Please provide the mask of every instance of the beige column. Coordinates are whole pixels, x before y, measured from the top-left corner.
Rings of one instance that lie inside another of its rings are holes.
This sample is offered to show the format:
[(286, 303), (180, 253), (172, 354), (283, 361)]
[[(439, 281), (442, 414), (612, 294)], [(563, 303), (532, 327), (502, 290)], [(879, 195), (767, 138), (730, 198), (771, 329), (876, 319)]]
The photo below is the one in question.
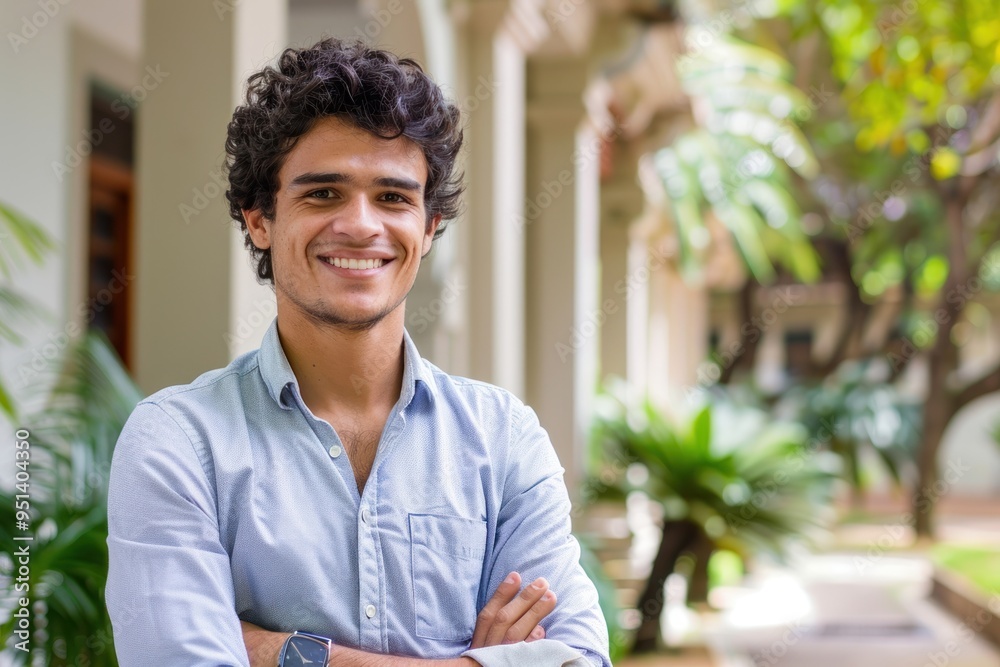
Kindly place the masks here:
[(533, 60), (528, 67), (529, 104), (527, 190), (523, 228), (527, 249), (527, 397), (550, 436), (566, 472), (566, 482), (571, 494), (576, 494), (583, 474), (592, 395), (597, 378), (597, 360), (600, 334), (610, 312), (599, 301), (598, 256), (599, 182), (601, 139), (587, 119), (582, 97), (587, 81), (586, 65), (579, 60)]
[[(135, 253), (137, 272), (134, 317), (136, 378), (147, 393), (170, 384), (189, 382), (201, 372), (227, 364), (232, 352), (257, 345), (260, 328), (272, 313), (267, 292), (255, 285), (225, 200), (226, 181), (220, 173), (226, 129), (245, 76), (285, 45), (286, 0), (171, 0), (152, 0), (145, 5), (143, 60), (163, 78), (156, 95), (149, 97), (138, 120), (138, 167), (137, 228)], [(251, 329), (237, 329), (242, 317)]]
[(626, 363), (628, 384), (641, 396), (648, 392), (651, 359), (649, 343), (651, 323), (654, 319), (648, 279), (636, 281), (635, 277), (641, 276), (645, 267), (649, 265), (649, 250), (646, 238), (635, 231), (638, 225), (634, 224), (630, 227), (626, 260), (628, 271), (626, 278)]
[(666, 380), (665, 395), (669, 400), (676, 401), (686, 396), (686, 390), (696, 385), (698, 365), (705, 360), (708, 349), (708, 308), (707, 287), (702, 283), (687, 282), (672, 267), (661, 272), (665, 291), (663, 295), (667, 311), (667, 328), (665, 341), (661, 341), (666, 357), (666, 363), (662, 377)]
[(602, 380), (612, 375), (622, 378), (628, 378), (628, 340), (629, 260), (629, 231), (631, 224), (642, 214), (645, 198), (638, 181), (637, 171), (638, 157), (627, 142), (618, 139), (613, 145), (611, 177), (600, 188), (600, 260), (601, 304), (607, 304), (608, 317), (600, 332), (600, 376)]
[(524, 397), (525, 350), (524, 299), (524, 244), (516, 226), (521, 217), (524, 199), (525, 85), (525, 54), (546, 29), (535, 16), (510, 2), (495, 0), (455, 3), (462, 38), (461, 97), (476, 102), (466, 110), (466, 153), (467, 211), (458, 224), (462, 249), (459, 259), (467, 287), (463, 299), (466, 323), (462, 358), (456, 360), (456, 372), (496, 384)]

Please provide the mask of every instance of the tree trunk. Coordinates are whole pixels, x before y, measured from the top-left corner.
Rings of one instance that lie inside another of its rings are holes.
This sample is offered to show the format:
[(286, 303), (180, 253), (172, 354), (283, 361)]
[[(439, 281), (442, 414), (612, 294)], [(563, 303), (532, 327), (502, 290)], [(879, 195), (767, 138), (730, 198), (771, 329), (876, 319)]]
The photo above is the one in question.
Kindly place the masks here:
[(968, 269), (963, 220), (966, 196), (956, 180), (946, 194), (946, 222), (949, 240), (949, 272), (933, 317), (938, 326), (929, 357), (929, 384), (923, 412), (923, 426), (919, 453), (917, 457), (918, 479), (912, 500), (913, 525), (918, 538), (933, 538), (934, 512), (938, 500), (946, 490), (939, 483), (937, 460), (942, 437), (949, 422), (956, 412), (953, 394), (948, 390), (947, 381), (958, 364), (958, 355), (950, 334), (968, 299)]
[(740, 334), (741, 340), (736, 352), (730, 358), (722, 354), (721, 361), (721, 371), (718, 383), (722, 385), (728, 385), (739, 371), (753, 372), (758, 347), (763, 334), (756, 316), (756, 298), (759, 285), (754, 279), (748, 277), (740, 292), (738, 301), (741, 321)]
[(694, 566), (688, 583), (687, 600), (688, 604), (708, 602), (709, 578), (708, 565), (715, 548), (713, 542), (700, 530), (698, 536), (692, 546), (691, 553), (694, 558)]
[(690, 549), (700, 532), (697, 525), (687, 520), (665, 521), (660, 545), (652, 566), (651, 572), (645, 588), (636, 605), (641, 614), (641, 621), (635, 637), (632, 649), (633, 654), (648, 653), (657, 650), (660, 637), (660, 617), (664, 604), (664, 594), (663, 590), (666, 579), (674, 570), (678, 557), (685, 551)]
[[(948, 422), (951, 417), (947, 391), (942, 384), (935, 382), (932, 378), (924, 409), (924, 421), (919, 453), (917, 458), (918, 474), (917, 488), (914, 490), (912, 511), (915, 531), (918, 537), (932, 538), (934, 529), (934, 512), (937, 501), (946, 490), (939, 487), (937, 458), (941, 440)], [(932, 361), (931, 378), (948, 373), (940, 362), (935, 369)]]

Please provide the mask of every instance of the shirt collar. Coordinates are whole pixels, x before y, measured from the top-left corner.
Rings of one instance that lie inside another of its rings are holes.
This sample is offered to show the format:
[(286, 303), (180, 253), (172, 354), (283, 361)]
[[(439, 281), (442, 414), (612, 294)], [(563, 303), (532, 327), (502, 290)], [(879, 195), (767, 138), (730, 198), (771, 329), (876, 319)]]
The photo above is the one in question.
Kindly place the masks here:
[[(298, 384), (280, 342), (277, 327), (277, 319), (275, 317), (264, 336), (258, 354), (258, 361), (261, 374), (271, 398), (283, 409), (292, 409), (294, 404), (290, 399), (289, 392), (293, 389), (298, 393)], [(408, 331), (404, 328), (403, 332), (404, 354), (404, 372), (400, 396), (402, 407), (407, 407), (416, 394), (418, 383), (422, 385), (429, 400), (433, 400), (436, 388), (436, 384), (431, 370), (422, 358)]]

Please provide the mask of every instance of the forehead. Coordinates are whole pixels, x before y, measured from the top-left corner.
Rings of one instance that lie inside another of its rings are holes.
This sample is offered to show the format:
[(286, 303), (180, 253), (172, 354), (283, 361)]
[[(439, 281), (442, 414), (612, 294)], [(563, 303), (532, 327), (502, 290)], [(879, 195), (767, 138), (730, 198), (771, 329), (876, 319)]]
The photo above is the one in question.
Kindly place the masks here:
[(383, 177), (409, 178), (425, 185), (428, 172), (426, 158), (418, 145), (406, 137), (386, 139), (368, 132), (347, 121), (335, 116), (329, 116), (317, 120), (307, 133), (301, 136), (287, 156), (279, 172), (279, 188), (284, 188), (298, 175), (311, 172), (340, 173), (351, 175), (358, 183), (367, 183)]

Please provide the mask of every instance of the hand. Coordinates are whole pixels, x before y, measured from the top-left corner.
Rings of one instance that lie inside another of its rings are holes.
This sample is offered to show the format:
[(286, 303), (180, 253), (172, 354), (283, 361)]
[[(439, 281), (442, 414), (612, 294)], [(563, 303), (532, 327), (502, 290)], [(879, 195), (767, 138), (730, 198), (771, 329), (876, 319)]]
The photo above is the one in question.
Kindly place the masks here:
[(556, 594), (549, 590), (547, 581), (542, 577), (520, 591), (520, 575), (513, 571), (500, 586), (478, 616), (470, 648), (475, 648), (542, 639), (545, 635), (544, 629), (538, 623), (555, 609), (556, 602)]

